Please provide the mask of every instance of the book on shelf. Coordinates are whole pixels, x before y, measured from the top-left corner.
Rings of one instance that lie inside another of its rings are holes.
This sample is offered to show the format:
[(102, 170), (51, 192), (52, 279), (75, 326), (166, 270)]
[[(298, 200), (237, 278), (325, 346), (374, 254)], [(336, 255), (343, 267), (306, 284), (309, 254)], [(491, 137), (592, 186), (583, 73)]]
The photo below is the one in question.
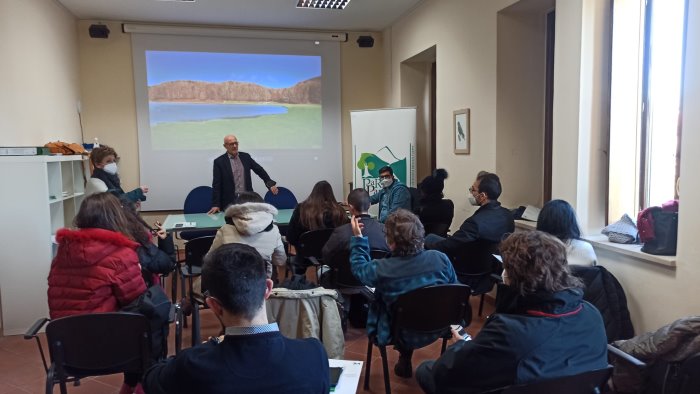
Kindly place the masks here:
[(48, 149), (43, 147), (0, 147), (0, 156), (24, 156), (43, 155), (48, 154)]

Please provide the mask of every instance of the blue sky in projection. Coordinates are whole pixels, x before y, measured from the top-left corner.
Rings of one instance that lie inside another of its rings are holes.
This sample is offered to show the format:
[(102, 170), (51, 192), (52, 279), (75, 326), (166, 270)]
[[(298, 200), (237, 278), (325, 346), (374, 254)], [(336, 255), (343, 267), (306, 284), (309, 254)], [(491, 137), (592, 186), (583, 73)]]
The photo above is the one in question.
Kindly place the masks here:
[(321, 75), (321, 56), (315, 56), (228, 53), (186, 52), (162, 51), (146, 51), (147, 84), (151, 86), (170, 81), (185, 80), (216, 82), (234, 81), (255, 83), (270, 88), (283, 88), (292, 86), (297, 83)]

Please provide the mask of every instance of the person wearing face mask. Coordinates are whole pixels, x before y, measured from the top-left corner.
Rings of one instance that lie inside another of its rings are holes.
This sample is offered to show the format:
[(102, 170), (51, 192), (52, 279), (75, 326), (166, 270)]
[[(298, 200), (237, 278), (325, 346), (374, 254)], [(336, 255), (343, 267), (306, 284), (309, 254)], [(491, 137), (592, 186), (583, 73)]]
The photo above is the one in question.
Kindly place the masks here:
[[(425, 240), (425, 249), (432, 249), (441, 251), (451, 257), (473, 265), (467, 273), (479, 273), (491, 269), (490, 253), (498, 253), (498, 245), (505, 234), (514, 232), (514, 221), (511, 212), (507, 209), (502, 207), (498, 199), (501, 194), (502, 189), (499, 177), (495, 174), (482, 171), (469, 189), (469, 200), (471, 205), (479, 207), (473, 215), (465, 220), (457, 231), (451, 236), (445, 238), (432, 234), (428, 235)], [(482, 255), (488, 257), (482, 259)]]
[(370, 197), (370, 201), (371, 205), (379, 203), (379, 212), (378, 219), (380, 223), (384, 223), (389, 215), (393, 212), (402, 208), (411, 211), (411, 196), (408, 187), (400, 182), (393, 174), (393, 169), (389, 166), (384, 166), (379, 171), (381, 185), (382, 189)]
[(101, 145), (100, 147), (94, 148), (90, 154), (90, 159), (94, 169), (92, 175), (86, 186), (85, 195), (89, 195), (104, 192), (109, 192), (118, 197), (123, 197), (136, 204), (147, 199), (145, 195), (149, 190), (149, 187), (143, 185), (127, 193), (122, 189), (118, 172), (118, 165), (119, 157), (114, 149), (105, 145)]

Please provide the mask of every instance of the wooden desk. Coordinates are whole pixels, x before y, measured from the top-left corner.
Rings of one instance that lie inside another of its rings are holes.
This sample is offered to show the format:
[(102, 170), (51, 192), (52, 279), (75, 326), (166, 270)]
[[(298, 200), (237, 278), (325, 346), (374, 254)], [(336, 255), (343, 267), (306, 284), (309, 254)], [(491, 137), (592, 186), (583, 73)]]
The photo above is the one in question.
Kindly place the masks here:
[(333, 392), (335, 394), (353, 394), (357, 392), (360, 376), (362, 371), (363, 361), (351, 360), (347, 360), (329, 359), (329, 367), (342, 367), (343, 371), (341, 375), (338, 383)]
[[(225, 223), (223, 211), (215, 214), (198, 213), (194, 214), (172, 214), (167, 216), (162, 227), (168, 231), (173, 231), (209, 229), (218, 229)], [(280, 209), (277, 216), (275, 218), (275, 223), (280, 226), (288, 225), (294, 209)], [(183, 222), (192, 222), (196, 225), (193, 227), (175, 227), (175, 224)]]

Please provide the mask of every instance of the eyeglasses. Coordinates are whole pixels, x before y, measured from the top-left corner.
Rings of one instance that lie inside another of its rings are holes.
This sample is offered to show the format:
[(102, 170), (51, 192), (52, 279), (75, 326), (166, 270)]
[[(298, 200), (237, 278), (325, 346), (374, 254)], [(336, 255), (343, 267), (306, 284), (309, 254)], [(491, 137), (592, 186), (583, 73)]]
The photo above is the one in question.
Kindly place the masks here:
[(210, 294), (209, 290), (205, 290), (202, 294), (206, 300), (206, 298), (209, 298), (213, 299), (220, 304), (220, 301), (215, 297)]
[(379, 178), (383, 180), (384, 179), (391, 179), (394, 177), (391, 175), (380, 175), (380, 177)]
[(473, 194), (474, 193), (479, 193), (479, 191), (472, 186), (470, 186), (468, 190), (469, 192)]
[(226, 143), (223, 145), (228, 146), (237, 146), (240, 144), (237, 142), (233, 142), (231, 143)]

